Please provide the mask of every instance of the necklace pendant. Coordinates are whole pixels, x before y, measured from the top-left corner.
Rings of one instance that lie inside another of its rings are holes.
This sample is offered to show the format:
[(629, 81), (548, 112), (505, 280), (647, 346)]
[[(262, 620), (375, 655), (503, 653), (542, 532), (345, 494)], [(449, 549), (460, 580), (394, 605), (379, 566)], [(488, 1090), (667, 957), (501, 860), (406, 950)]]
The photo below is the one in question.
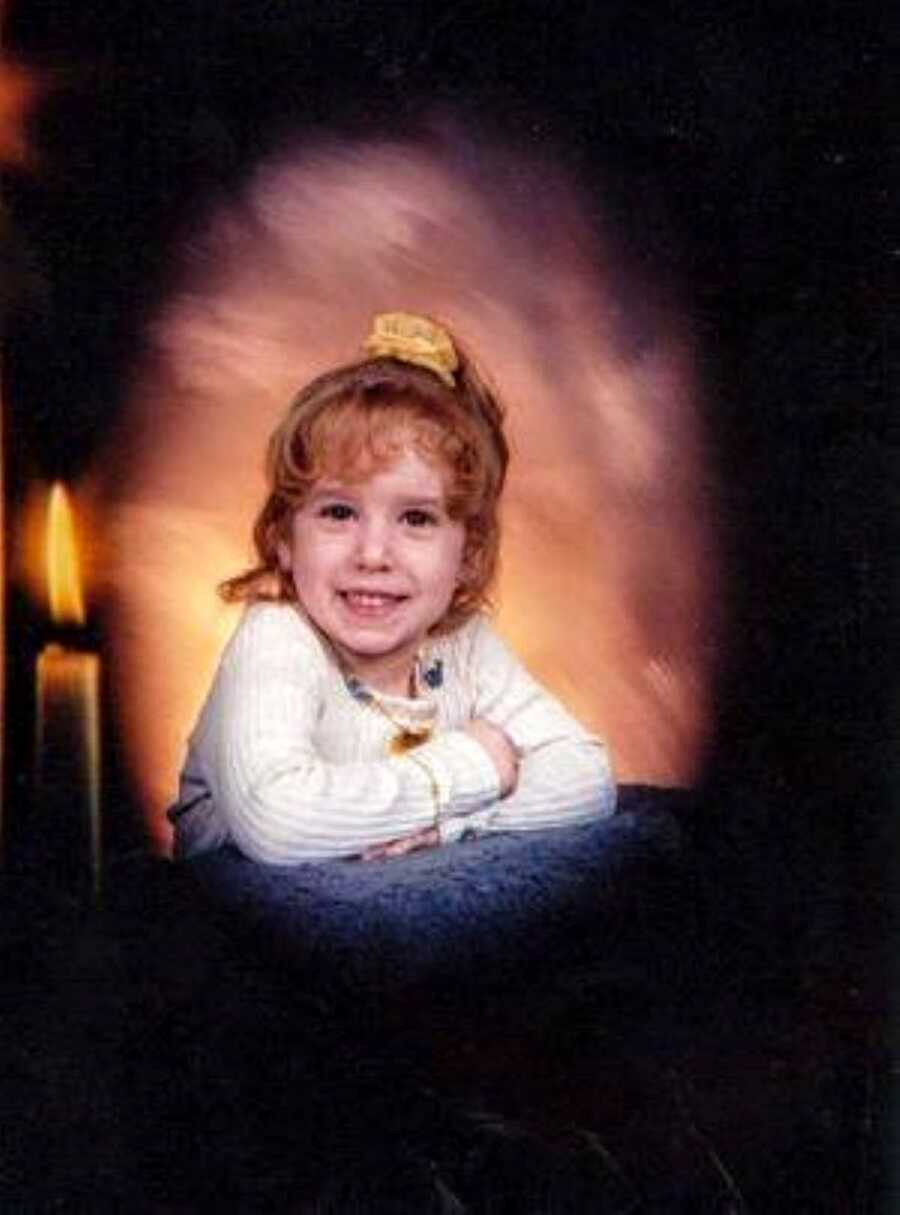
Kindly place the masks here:
[(391, 740), (389, 744), (389, 751), (392, 755), (399, 756), (406, 753), (428, 741), (432, 733), (431, 729), (426, 728), (417, 730), (409, 728), (402, 728)]

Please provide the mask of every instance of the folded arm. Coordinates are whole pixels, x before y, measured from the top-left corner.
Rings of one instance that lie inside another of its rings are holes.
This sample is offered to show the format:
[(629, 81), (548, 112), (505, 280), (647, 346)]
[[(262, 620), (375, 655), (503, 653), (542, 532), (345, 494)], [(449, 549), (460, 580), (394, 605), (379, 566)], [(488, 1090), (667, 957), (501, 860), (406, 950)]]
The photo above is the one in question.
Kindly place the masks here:
[(616, 803), (616, 787), (608, 750), (603, 741), (586, 730), (530, 673), (486, 621), (477, 631), (472, 661), (477, 688), (473, 714), (502, 728), (519, 755), (518, 777), (514, 791), (472, 816), (456, 817), (441, 825), (441, 837), (444, 842), (457, 838), (466, 831), (510, 831), (537, 830), (579, 823), (613, 814)]

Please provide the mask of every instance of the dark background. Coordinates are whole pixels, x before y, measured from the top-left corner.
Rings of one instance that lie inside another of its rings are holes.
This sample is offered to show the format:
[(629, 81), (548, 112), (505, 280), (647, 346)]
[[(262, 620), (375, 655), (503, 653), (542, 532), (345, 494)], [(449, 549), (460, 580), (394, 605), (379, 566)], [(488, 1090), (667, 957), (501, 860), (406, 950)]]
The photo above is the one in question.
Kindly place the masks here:
[(832, 866), (843, 897), (869, 888), (885, 851), (881, 817), (893, 662), (887, 643), (886, 464), (882, 384), (886, 350), (886, 41), (873, 5), (786, 3), (737, 5), (638, 3), (437, 5), (145, 2), (13, 3), (6, 20), (8, 52), (41, 70), (49, 89), (31, 127), (38, 171), (10, 181), (18, 304), (9, 323), (8, 389), (18, 442), (13, 494), (30, 475), (72, 476), (119, 408), (141, 319), (165, 289), (165, 250), (212, 196), (238, 185), (265, 150), (297, 132), (404, 133), (437, 106), (561, 158), (618, 222), (630, 257), (677, 286), (700, 336), (710, 425), (722, 476), (736, 650), (720, 689), (718, 744), (709, 787), (741, 790), (749, 823), (778, 838), (779, 854), (789, 865)]

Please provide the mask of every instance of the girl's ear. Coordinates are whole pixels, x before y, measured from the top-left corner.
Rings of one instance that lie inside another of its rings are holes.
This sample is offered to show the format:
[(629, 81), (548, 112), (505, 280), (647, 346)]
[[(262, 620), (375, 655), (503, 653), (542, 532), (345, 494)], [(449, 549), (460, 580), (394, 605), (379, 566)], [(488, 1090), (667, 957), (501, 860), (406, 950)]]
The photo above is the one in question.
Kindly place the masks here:
[(290, 547), (285, 541), (279, 541), (276, 547), (277, 558), (280, 569), (285, 573), (291, 573), (291, 552)]

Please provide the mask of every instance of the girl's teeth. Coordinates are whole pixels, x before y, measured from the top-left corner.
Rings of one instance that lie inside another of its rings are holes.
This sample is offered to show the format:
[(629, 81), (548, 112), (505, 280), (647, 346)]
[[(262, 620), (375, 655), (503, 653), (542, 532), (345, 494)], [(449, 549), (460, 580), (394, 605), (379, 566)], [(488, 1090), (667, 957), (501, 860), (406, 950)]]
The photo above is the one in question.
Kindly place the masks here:
[(350, 592), (346, 597), (353, 603), (363, 606), (381, 606), (395, 601), (396, 597), (392, 596), (354, 592)]

